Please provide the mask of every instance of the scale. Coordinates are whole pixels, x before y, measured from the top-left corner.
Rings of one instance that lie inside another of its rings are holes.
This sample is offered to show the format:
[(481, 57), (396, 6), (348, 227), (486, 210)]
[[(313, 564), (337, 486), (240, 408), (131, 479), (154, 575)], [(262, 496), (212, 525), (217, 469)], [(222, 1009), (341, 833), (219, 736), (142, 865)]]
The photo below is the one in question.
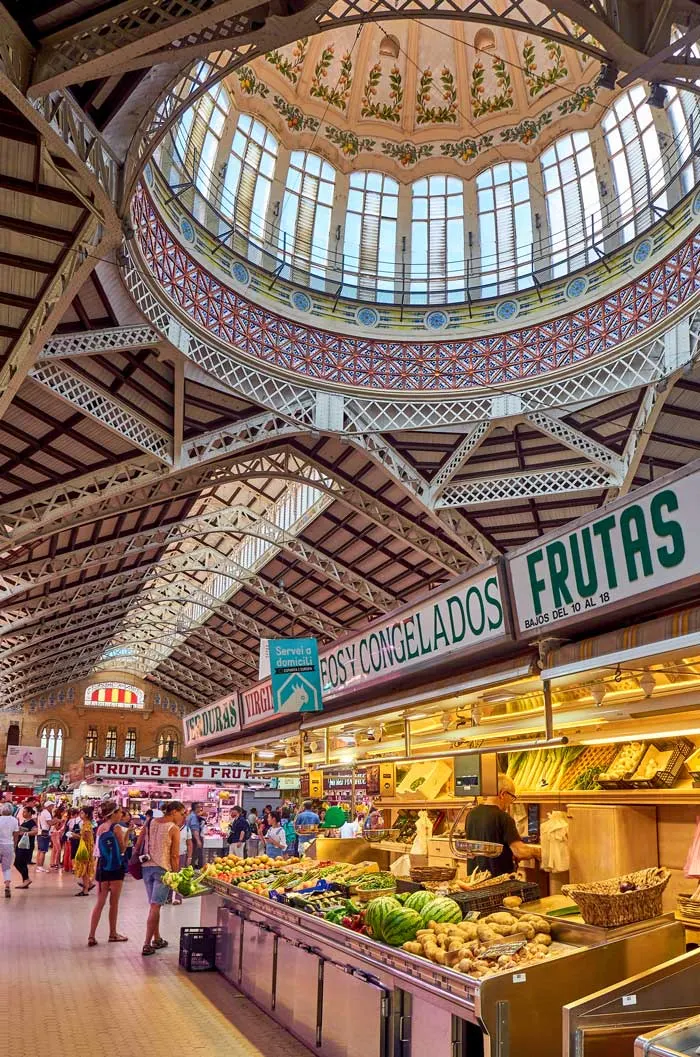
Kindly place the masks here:
[(499, 857), (503, 850), (503, 844), (485, 841), (468, 839), (467, 834), (467, 819), (472, 806), (465, 806), (460, 812), (450, 831), (449, 838), (450, 851), (455, 859), (463, 861), (480, 856), (491, 858)]

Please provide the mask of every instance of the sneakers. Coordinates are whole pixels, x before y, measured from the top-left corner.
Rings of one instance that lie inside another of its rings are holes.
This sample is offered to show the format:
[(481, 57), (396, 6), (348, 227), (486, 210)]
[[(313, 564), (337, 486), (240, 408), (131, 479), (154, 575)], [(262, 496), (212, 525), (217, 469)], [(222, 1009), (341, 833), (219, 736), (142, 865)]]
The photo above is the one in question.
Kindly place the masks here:
[(45, 867), (41, 866), (37, 866), (36, 868), (36, 872), (48, 873), (49, 872)]

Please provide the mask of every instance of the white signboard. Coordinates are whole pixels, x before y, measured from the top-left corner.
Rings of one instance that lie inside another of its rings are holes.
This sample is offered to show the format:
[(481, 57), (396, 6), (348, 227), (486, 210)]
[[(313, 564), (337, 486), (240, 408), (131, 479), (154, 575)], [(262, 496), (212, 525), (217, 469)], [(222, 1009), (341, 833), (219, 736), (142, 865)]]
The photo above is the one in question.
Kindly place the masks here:
[(19, 745), (21, 746), (8, 746), (7, 751), (5, 768), (7, 773), (14, 776), (27, 775), (45, 775), (47, 767), (47, 749), (39, 747)]
[[(496, 567), (491, 567), (470, 578), (435, 593), (413, 608), (407, 608), (371, 626), (362, 633), (344, 639), (318, 652), (324, 702), (333, 699), (352, 687), (370, 684), (396, 673), (414, 670), (421, 665), (429, 666), (452, 655), (504, 637), (506, 633), (503, 604)], [(270, 684), (268, 680), (240, 693), (243, 728), (250, 728), (275, 717)]]
[(258, 679), (263, 680), (269, 678), (271, 674), (269, 638), (261, 638), (259, 641), (259, 666)]
[(239, 783), (250, 779), (250, 770), (248, 766), (236, 764), (177, 764), (154, 762), (139, 762), (91, 761), (86, 767), (86, 781), (93, 781), (97, 778), (119, 781), (162, 780), (174, 783), (197, 783), (220, 782)]
[(183, 717), (183, 730), (186, 745), (197, 744), (205, 744), (210, 741), (220, 739), (225, 735), (238, 732), (241, 728), (241, 723), (238, 694), (234, 693)]
[(651, 591), (658, 591), (700, 574), (700, 470), (671, 480), (641, 494), (633, 494), (601, 511), (598, 517), (582, 522), (575, 528), (527, 547), (513, 556), (509, 563), (519, 630), (525, 633), (550, 629), (577, 617), (594, 616), (615, 605)]

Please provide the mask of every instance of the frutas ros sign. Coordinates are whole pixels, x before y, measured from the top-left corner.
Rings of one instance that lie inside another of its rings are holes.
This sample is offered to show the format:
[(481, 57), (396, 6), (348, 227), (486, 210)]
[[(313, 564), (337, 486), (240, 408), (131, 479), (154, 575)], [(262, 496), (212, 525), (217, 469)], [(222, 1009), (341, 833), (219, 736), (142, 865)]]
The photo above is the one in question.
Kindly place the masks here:
[(603, 509), (599, 516), (552, 538), (547, 538), (516, 553), (509, 563), (518, 623), (521, 633), (552, 627), (583, 615), (592, 616), (615, 604), (679, 582), (700, 572), (700, 470), (643, 491)]

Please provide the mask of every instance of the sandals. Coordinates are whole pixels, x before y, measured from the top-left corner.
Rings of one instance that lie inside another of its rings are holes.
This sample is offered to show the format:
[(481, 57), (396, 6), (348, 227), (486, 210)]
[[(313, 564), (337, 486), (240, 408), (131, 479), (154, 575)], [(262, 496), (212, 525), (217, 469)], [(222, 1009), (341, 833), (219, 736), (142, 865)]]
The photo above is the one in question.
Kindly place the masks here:
[(109, 943), (118, 942), (128, 942), (128, 937), (119, 934), (109, 935), (108, 941)]
[(97, 945), (97, 939), (93, 937), (89, 937), (87, 942), (87, 946), (89, 947), (93, 947)]
[(11, 899), (11, 891), (9, 887), (5, 887), (5, 898), (9, 899), (10, 897)]
[(19, 885), (14, 886), (18, 890), (25, 890), (29, 888), (33, 881), (29, 881), (25, 884)]
[(168, 943), (165, 939), (161, 938), (153, 941), (151, 945), (157, 950), (163, 949), (168, 947)]
[(74, 894), (76, 897), (80, 897), (87, 896), (88, 893), (82, 890), (81, 890)]
[(152, 955), (156, 953), (156, 947), (150, 944), (145, 944), (142, 949), (142, 956), (148, 956)]

